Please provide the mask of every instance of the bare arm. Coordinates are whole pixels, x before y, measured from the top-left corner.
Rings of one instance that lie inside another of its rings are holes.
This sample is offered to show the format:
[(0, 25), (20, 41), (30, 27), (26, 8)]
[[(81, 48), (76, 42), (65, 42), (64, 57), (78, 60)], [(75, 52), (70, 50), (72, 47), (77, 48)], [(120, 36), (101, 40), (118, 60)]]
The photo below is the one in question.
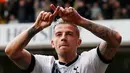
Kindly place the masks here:
[(18, 66), (22, 69), (27, 69), (30, 63), (31, 59), (31, 54), (26, 50), (22, 48), (26, 48), (25, 47), (29, 42), (34, 35), (38, 32), (34, 27), (32, 27), (28, 29), (23, 32), (19, 35), (12, 41), (8, 44), (5, 50), (6, 53), (11, 60)]
[(116, 53), (116, 51), (119, 46), (121, 42), (121, 37), (119, 33), (114, 30), (108, 28), (102, 25), (100, 25), (91, 21), (91, 20), (86, 19), (81, 17), (81, 21), (80, 21), (79, 25), (90, 31), (95, 35), (104, 40), (104, 41), (100, 43), (99, 48), (101, 53), (106, 60), (111, 60), (114, 56)]
[(33, 26), (28, 29), (24, 31), (11, 41), (7, 46), (5, 50), (5, 52), (10, 59), (20, 68), (25, 70), (26, 69), (28, 68), (31, 62), (31, 55), (28, 51), (24, 49), (29, 42), (33, 36), (43, 29), (49, 26), (50, 26), (50, 25), (53, 20), (53, 19), (57, 14), (59, 8), (58, 7), (52, 15), (50, 12), (44, 12), (42, 11), (37, 18), (37, 19), (34, 24)]

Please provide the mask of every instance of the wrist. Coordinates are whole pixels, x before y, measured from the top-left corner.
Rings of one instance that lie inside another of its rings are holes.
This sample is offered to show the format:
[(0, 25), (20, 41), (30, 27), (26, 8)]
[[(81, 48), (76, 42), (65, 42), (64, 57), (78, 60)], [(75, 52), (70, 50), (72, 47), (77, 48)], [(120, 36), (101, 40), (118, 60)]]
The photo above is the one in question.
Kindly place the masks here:
[(81, 26), (85, 25), (83, 24), (88, 24), (88, 22), (89, 20), (83, 17), (82, 16), (78, 22), (78, 25)]
[(32, 37), (40, 31), (40, 29), (35, 26), (32, 26), (32, 27), (28, 29), (28, 34), (31, 38)]
[(42, 30), (43, 28), (39, 25), (41, 24), (36, 23), (35, 22), (31, 28), (33, 28), (38, 32)]

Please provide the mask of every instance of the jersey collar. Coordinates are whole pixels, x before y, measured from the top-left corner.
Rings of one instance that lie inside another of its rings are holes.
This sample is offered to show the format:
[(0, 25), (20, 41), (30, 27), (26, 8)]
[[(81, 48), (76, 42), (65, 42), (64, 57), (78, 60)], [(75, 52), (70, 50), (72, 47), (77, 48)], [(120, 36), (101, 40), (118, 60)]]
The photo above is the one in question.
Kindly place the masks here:
[(60, 66), (61, 65), (64, 65), (68, 67), (69, 66), (73, 64), (75, 62), (76, 62), (79, 56), (77, 54), (77, 56), (73, 61), (66, 64), (67, 63), (61, 62), (59, 61)]

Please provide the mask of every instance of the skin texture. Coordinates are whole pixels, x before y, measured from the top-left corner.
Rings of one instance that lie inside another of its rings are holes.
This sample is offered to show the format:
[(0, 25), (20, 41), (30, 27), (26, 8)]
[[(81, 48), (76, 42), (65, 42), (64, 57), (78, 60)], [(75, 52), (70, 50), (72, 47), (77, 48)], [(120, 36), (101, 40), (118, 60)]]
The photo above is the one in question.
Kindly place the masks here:
[(93, 21), (87, 19), (79, 15), (77, 11), (73, 8), (71, 7), (65, 8), (59, 7), (55, 7), (52, 3), (50, 6), (54, 11), (54, 13), (46, 12), (42, 11), (37, 18), (35, 22), (31, 27), (24, 31), (11, 41), (7, 46), (5, 50), (5, 52), (10, 59), (20, 68), (22, 69), (26, 69), (29, 67), (31, 60), (31, 54), (25, 49), (24, 49), (29, 42), (33, 36), (45, 28), (51, 25), (52, 22), (56, 15), (58, 15), (66, 22), (68, 22), (68, 24), (60, 24), (55, 27), (54, 32), (54, 36), (52, 41), (51, 42), (53, 48), (55, 48), (58, 55), (58, 58), (61, 62), (68, 63), (72, 61), (76, 58), (77, 53), (77, 49), (80, 45), (81, 44), (81, 40), (79, 38), (77, 34), (76, 29), (72, 24), (74, 24), (82, 27), (91, 32), (96, 36), (104, 40), (104, 41), (100, 43), (99, 48), (102, 56), (107, 60), (111, 60), (114, 56), (116, 53), (116, 51), (119, 46), (121, 42), (121, 37), (119, 33), (113, 30), (106, 27), (93, 22)]

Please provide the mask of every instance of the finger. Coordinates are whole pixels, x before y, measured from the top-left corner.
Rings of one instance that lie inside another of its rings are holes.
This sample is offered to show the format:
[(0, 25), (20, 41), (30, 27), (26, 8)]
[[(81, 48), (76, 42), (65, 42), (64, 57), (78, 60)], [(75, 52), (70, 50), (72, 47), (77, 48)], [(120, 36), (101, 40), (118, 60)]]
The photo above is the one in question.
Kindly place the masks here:
[(59, 16), (64, 16), (65, 14), (65, 9), (62, 7), (60, 7), (59, 12)]
[(60, 11), (63, 12), (66, 10), (62, 7), (60, 7)]
[(69, 8), (67, 7), (65, 7), (65, 10)]
[(53, 18), (58, 14), (59, 10), (59, 6), (58, 6), (52, 15), (53, 15)]
[(51, 12), (49, 12), (45, 15), (44, 20), (49, 20), (49, 16), (51, 15)]
[(38, 16), (36, 20), (37, 23), (40, 19), (42, 19), (42, 14), (43, 16), (44, 11), (41, 11)]
[(71, 7), (69, 7), (69, 11), (72, 12), (73, 12), (73, 8)]
[(39, 19), (41, 18), (43, 13), (45, 12), (43, 11), (41, 11), (38, 16), (38, 20)]
[(73, 7), (68, 7), (71, 9), (73, 9)]
[(53, 21), (53, 18), (52, 13), (49, 17), (49, 21)]
[(52, 5), (51, 3), (50, 7), (54, 12), (56, 9), (56, 8), (53, 3)]
[(70, 13), (69, 8), (67, 6), (64, 10), (63, 14), (65, 15), (69, 15), (67, 14)]
[(47, 14), (47, 12), (43, 12), (45, 13), (42, 13), (42, 15), (41, 19), (44, 20), (44, 18)]
[(65, 10), (66, 15), (68, 13), (69, 13), (73, 12), (73, 8), (71, 7), (66, 7)]

